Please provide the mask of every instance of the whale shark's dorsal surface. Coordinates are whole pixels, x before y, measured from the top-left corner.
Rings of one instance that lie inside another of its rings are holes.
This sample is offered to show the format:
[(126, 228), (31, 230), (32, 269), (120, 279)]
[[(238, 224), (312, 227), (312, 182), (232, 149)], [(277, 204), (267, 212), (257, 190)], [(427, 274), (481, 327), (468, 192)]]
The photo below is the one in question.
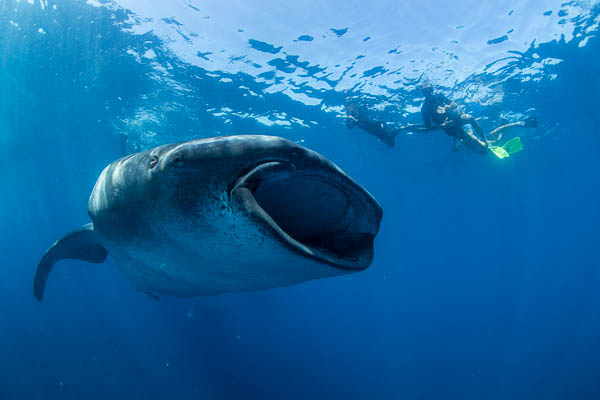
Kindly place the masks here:
[(382, 209), (369, 193), (326, 158), (293, 142), (279, 137), (247, 135), (204, 139), (162, 146), (122, 158), (108, 165), (98, 179), (89, 199), (88, 212), (92, 222), (68, 234), (53, 244), (40, 261), (34, 280), (34, 295), (41, 302), (49, 273), (60, 259), (75, 259), (101, 264), (109, 253), (125, 275), (143, 292), (181, 296), (197, 296), (239, 291), (250, 291), (290, 285), (313, 279), (355, 272), (367, 268), (373, 260), (373, 243), (382, 218)]

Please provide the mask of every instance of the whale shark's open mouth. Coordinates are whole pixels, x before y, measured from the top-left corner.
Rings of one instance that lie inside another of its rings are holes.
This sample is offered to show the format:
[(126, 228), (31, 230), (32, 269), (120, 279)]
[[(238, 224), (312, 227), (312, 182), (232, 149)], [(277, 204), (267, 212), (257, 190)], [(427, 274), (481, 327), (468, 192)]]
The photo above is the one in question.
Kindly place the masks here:
[(297, 252), (338, 268), (351, 269), (363, 269), (369, 266), (373, 257), (373, 246), (374, 238), (378, 231), (382, 213), (381, 208), (370, 194), (330, 163), (319, 164), (318, 168), (300, 169), (288, 162), (278, 160), (264, 162), (247, 170), (235, 183), (230, 193), (237, 198), (254, 219), (268, 228), (287, 246)]

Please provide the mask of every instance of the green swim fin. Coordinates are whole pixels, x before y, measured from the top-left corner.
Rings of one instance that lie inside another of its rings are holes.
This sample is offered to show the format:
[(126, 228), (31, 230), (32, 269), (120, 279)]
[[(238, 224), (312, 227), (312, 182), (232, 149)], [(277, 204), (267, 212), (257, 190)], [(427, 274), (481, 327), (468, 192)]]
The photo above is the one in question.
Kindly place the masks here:
[(509, 157), (511, 155), (503, 148), (505, 147), (497, 146), (489, 146), (488, 148), (492, 154), (494, 154), (497, 158), (501, 159)]
[(506, 142), (503, 146), (489, 146), (489, 150), (497, 157), (500, 159), (506, 158), (515, 153), (523, 150), (523, 146), (519, 137), (516, 137)]
[(521, 142), (520, 137), (515, 137), (506, 142), (503, 146), (503, 147), (509, 154), (513, 154), (522, 150), (523, 150), (523, 146)]

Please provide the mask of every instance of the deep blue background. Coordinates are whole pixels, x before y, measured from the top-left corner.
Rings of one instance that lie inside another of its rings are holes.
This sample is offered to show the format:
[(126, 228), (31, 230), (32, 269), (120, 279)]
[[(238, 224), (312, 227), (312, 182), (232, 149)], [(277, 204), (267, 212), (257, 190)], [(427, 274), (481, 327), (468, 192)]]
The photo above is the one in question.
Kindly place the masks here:
[[(49, 279), (45, 301), (37, 304), (32, 294), (32, 279), (37, 262), (49, 244), (62, 234), (88, 221), (86, 214), (87, 197), (102, 167), (120, 155), (118, 119), (140, 106), (151, 108), (153, 99), (139, 100), (146, 93), (157, 93), (161, 101), (169, 101), (169, 91), (160, 92), (161, 83), (149, 78), (149, 67), (136, 62), (122, 50), (157, 39), (130, 35), (113, 28), (108, 12), (76, 2), (62, 8), (54, 28), (40, 41), (35, 22), (45, 15), (23, 5), (0, 3), (2, 24), (14, 13), (32, 13), (21, 19), (21, 32), (0, 38), (0, 255), (0, 399), (316, 398), (439, 399), (596, 399), (600, 398), (600, 254), (598, 250), (600, 189), (598, 176), (600, 40), (593, 37), (585, 48), (561, 40), (541, 46), (540, 53), (565, 60), (555, 68), (558, 78), (535, 85), (509, 81), (504, 87), (519, 90), (522, 109), (535, 108), (540, 125), (536, 133), (524, 137), (525, 151), (502, 162), (466, 152), (451, 154), (449, 139), (443, 135), (400, 137), (393, 151), (359, 130), (347, 131), (340, 119), (274, 94), (250, 106), (261, 109), (277, 108), (321, 123), (312, 129), (288, 130), (244, 121), (226, 126), (201, 114), (195, 121), (174, 112), (163, 119), (156, 144), (177, 139), (244, 132), (281, 135), (298, 140), (334, 160), (375, 195), (384, 208), (384, 220), (376, 245), (376, 259), (370, 270), (354, 275), (256, 293), (189, 299), (162, 298), (158, 303), (137, 292), (110, 260), (99, 266), (64, 260)], [(216, 107), (246, 101), (216, 79), (197, 82), (185, 76), (202, 73), (177, 64), (172, 73), (193, 86)], [(83, 13), (97, 20), (93, 26), (72, 22)], [(196, 97), (187, 108), (204, 106)]]

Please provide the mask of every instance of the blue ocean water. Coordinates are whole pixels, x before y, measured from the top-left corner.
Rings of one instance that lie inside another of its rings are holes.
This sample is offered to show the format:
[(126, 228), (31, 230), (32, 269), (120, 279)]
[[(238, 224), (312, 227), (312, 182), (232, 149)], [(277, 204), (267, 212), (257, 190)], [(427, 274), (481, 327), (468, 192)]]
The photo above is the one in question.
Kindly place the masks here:
[[(0, 269), (0, 399), (223, 399), (227, 398), (276, 399), (338, 398), (353, 399), (600, 399), (600, 288), (599, 222), (600, 75), (599, 6), (597, 1), (404, 1), (258, 2), (233, 1), (221, 4), (192, 0), (154, 1), (0, 0), (0, 248), (3, 259)], [(69, 260), (59, 263), (49, 280), (43, 304), (32, 296), (32, 278), (41, 255), (56, 238), (87, 221), (87, 198), (102, 167), (123, 154), (175, 141), (241, 133), (277, 135), (296, 141), (330, 158), (366, 187), (382, 204), (384, 215), (373, 264), (366, 272), (267, 291), (188, 299), (162, 297), (158, 302), (136, 291), (111, 260), (97, 266)], [(417, 87), (425, 79), (476, 117), (486, 131), (524, 116), (537, 116), (539, 127), (519, 132), (526, 149), (502, 161), (463, 150), (453, 154), (450, 138), (441, 132), (399, 136), (391, 149), (361, 129), (346, 129), (344, 107), (349, 96), (358, 100), (384, 121), (419, 123), (422, 98)]]

